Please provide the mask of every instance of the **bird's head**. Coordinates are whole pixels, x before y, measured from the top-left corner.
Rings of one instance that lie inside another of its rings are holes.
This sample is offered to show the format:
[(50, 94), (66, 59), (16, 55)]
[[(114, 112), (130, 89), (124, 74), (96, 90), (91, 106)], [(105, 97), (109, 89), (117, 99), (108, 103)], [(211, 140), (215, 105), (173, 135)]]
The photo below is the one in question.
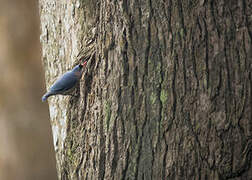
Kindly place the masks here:
[(76, 72), (77, 71), (81, 71), (83, 67), (86, 67), (87, 61), (86, 61), (81, 64), (76, 65), (72, 70), (72, 71)]

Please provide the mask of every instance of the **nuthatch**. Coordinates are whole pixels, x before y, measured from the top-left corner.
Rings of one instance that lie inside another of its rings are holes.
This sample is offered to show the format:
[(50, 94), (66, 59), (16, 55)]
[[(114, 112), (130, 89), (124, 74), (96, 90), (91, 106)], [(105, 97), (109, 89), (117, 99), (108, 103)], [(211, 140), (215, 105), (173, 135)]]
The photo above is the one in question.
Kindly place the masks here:
[(62, 94), (60, 95), (65, 95), (69, 93), (76, 86), (80, 79), (82, 74), (82, 68), (86, 66), (87, 61), (83, 61), (85, 62), (76, 66), (70, 71), (69, 71), (64, 74), (52, 85), (50, 89), (47, 93), (43, 95), (42, 100), (43, 102), (47, 100), (48, 97), (55, 95)]

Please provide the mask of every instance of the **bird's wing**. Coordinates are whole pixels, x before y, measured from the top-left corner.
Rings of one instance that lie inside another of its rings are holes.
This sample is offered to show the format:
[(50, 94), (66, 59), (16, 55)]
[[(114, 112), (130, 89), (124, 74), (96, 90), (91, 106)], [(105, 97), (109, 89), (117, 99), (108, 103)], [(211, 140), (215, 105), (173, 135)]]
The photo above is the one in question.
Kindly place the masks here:
[(78, 80), (76, 76), (73, 74), (72, 73), (74, 72), (67, 72), (55, 82), (50, 89), (50, 91), (57, 92), (63, 92), (68, 90), (74, 87)]

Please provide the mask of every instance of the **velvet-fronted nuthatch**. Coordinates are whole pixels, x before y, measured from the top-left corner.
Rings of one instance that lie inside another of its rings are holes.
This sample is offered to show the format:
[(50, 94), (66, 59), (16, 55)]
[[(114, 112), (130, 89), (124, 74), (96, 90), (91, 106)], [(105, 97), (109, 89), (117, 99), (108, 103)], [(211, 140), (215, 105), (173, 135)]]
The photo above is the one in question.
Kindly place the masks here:
[(74, 89), (74, 88), (78, 83), (81, 77), (83, 71), (82, 70), (86, 65), (87, 61), (85, 61), (81, 64), (77, 65), (71, 70), (65, 73), (52, 85), (50, 89), (47, 93), (43, 95), (42, 100), (43, 102), (47, 100), (47, 98), (51, 96), (60, 94), (62, 95), (66, 95)]

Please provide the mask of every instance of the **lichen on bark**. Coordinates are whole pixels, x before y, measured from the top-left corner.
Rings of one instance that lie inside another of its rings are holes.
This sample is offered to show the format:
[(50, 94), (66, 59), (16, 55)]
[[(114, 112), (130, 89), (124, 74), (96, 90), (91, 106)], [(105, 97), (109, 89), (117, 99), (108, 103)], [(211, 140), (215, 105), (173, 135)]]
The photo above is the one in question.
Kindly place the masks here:
[[(67, 98), (57, 97), (49, 101), (52, 127), (57, 127), (59, 133), (55, 138), (55, 142), (59, 179), (229, 179), (243, 179), (251, 177), (251, 138), (252, 126), (251, 121), (252, 107), (251, 42), (252, 38), (251, 21), (251, 2), (247, 0), (237, 1), (187, 1), (179, 0), (135, 1), (51, 1), (40, 1), (43, 54), (43, 60), (46, 71), (46, 81), (49, 86), (53, 79), (65, 69), (73, 64), (80, 49), (90, 53), (88, 66), (81, 81), (78, 98)], [(87, 43), (87, 39), (91, 40), (91, 44)], [(92, 51), (87, 51), (90, 46)]]

